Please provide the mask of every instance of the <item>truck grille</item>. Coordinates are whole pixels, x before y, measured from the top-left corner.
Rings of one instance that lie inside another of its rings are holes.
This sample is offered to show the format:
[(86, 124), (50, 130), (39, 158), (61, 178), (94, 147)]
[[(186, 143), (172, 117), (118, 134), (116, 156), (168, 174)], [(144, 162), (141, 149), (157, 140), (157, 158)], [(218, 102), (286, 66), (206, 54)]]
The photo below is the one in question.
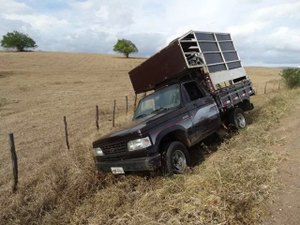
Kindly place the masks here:
[(105, 155), (115, 154), (122, 153), (127, 151), (127, 141), (123, 141), (119, 142), (109, 143), (101, 144), (100, 147)]

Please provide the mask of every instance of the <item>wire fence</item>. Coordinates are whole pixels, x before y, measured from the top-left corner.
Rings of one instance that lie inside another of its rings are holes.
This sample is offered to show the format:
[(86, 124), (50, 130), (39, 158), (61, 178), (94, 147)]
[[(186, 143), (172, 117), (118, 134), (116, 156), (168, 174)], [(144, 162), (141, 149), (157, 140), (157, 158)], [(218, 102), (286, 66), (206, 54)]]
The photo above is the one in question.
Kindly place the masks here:
[[(99, 132), (102, 127), (107, 127), (110, 122), (112, 128), (117, 127), (115, 126), (120, 125), (125, 121), (118, 121), (119, 117), (126, 115), (126, 119), (127, 117), (132, 115), (135, 108), (140, 99), (144, 97), (147, 93), (142, 93), (144, 94), (136, 95), (133, 97), (128, 95), (118, 99), (114, 99), (109, 106), (102, 107), (102, 105), (97, 105), (90, 109), (94, 112), (95, 130)], [(9, 143), (11, 155), (12, 162), (13, 180), (12, 191), (14, 194), (17, 190), (18, 180), (18, 161), (16, 148), (15, 143), (15, 138), (13, 133), (9, 133)], [(285, 87), (282, 80), (272, 80), (265, 82), (264, 86), (260, 86), (255, 89), (257, 95), (264, 95), (278, 91)], [(65, 137), (65, 145), (68, 150), (73, 147), (71, 142), (70, 144), (69, 134), (70, 136), (69, 128), (69, 124), (74, 123), (74, 120), (68, 120), (67, 116), (63, 116), (62, 122), (64, 127), (64, 133), (61, 134)]]

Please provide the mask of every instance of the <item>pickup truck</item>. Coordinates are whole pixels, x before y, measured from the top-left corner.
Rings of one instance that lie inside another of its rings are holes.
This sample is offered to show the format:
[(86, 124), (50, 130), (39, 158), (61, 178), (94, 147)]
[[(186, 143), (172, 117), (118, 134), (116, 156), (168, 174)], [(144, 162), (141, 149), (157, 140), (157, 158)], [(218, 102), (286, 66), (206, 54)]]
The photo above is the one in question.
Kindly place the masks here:
[(135, 110), (132, 123), (118, 131), (113, 132), (92, 143), (95, 153), (96, 168), (100, 171), (110, 171), (115, 174), (123, 174), (129, 171), (155, 171), (160, 169), (164, 174), (183, 173), (190, 162), (189, 148), (203, 140), (220, 129), (223, 124), (225, 127), (232, 126), (238, 129), (243, 129), (247, 125), (244, 112), (253, 109), (253, 105), (250, 101), (250, 96), (255, 94), (250, 80), (242, 67), (229, 34), (191, 31), (170, 43), (167, 47), (148, 59), (129, 73), (132, 84), (136, 94), (151, 92), (140, 100)]

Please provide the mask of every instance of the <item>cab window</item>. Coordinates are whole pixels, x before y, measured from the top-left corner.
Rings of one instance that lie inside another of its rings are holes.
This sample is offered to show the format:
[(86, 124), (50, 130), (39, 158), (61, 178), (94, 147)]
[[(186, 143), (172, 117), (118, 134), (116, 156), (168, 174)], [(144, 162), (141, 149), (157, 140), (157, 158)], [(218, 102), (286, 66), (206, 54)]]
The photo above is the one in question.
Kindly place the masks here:
[(185, 89), (189, 99), (189, 101), (193, 101), (198, 99), (204, 97), (204, 94), (202, 92), (199, 88), (196, 82), (188, 82), (183, 85)]

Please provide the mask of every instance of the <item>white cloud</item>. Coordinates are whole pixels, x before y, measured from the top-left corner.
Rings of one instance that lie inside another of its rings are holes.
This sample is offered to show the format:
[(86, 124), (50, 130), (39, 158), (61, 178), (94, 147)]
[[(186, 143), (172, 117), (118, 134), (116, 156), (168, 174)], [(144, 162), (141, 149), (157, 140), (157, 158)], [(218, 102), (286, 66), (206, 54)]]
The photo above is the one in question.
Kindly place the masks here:
[(52, 16), (42, 15), (33, 15), (29, 14), (25, 15), (15, 14), (3, 14), (3, 18), (7, 20), (20, 21), (29, 24), (33, 27), (38, 30), (42, 30), (46, 28), (49, 29), (57, 29), (66, 28), (70, 25), (68, 21), (62, 19), (58, 19)]
[(300, 65), (300, 56), (299, 41), (300, 33), (300, 2), (296, 0), (229, 0), (225, 1), (219, 0), (210, 1), (198, 0), (185, 1), (181, 0), (142, 0), (138, 1), (130, 0), (88, 0), (84, 1), (72, 0), (65, 2), (60, 1), (16, 0), (5, 1), (0, 0), (2, 10), (0, 14), (0, 35), (13, 30), (19, 30), (27, 33), (35, 39), (40, 49), (55, 51), (73, 51), (107, 53), (112, 53), (112, 46), (118, 38), (129, 38), (139, 47), (139, 55), (151, 55), (177, 37), (192, 29), (196, 30), (230, 32), (233, 38), (244, 64), (258, 64), (263, 65), (278, 64)]
[(14, 1), (0, 0), (1, 10), (1, 12), (3, 12), (11, 14), (25, 13), (29, 13), (31, 12), (31, 8), (26, 5), (25, 3)]
[(283, 1), (282, 3), (276, 4), (270, 4), (270, 6), (260, 9), (258, 9), (256, 13), (255, 13), (258, 18), (266, 20), (272, 20), (275, 18), (285, 17), (295, 19), (299, 19), (300, 17), (299, 11), (300, 9), (300, 2), (294, 1), (296, 2), (287, 2)]

